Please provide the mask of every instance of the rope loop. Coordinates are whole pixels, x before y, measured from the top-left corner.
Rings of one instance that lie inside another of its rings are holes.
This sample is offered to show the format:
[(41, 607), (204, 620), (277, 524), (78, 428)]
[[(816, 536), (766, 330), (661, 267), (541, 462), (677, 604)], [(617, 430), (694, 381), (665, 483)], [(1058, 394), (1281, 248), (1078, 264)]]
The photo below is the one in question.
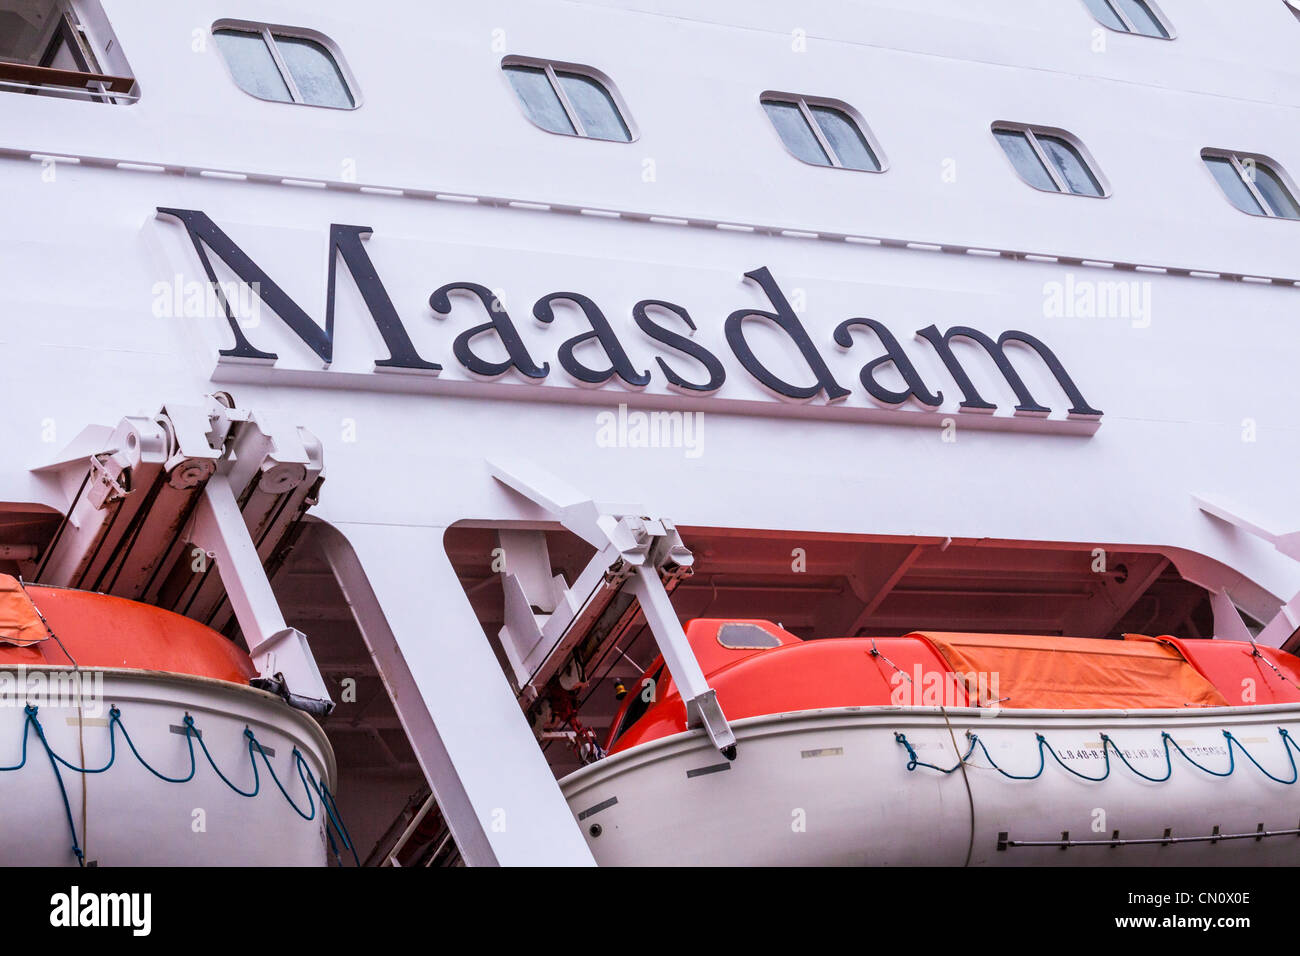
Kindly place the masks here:
[[(24, 709), (25, 716), (20, 761), (13, 766), (0, 766), (0, 772), (21, 770), (27, 763), (29, 738), (32, 731), (43, 746), (56, 777), (72, 839), (72, 852), (80, 866), (85, 866), (85, 854), (80, 844), (67, 791), (59, 766), (84, 775), (103, 773), (115, 764), (117, 753), (116, 739), (118, 730), (139, 763), (155, 777), (166, 783), (186, 783), (195, 778), (198, 766), (194, 745), (196, 740), (208, 763), (221, 781), (239, 796), (253, 798), (262, 790), (257, 755), (266, 767), (278, 789), (297, 815), (308, 821), (315, 819), (317, 797), (325, 818), (325, 832), (336, 861), (342, 865), (337, 848), (338, 844), (351, 853), (355, 866), (361, 865), (354, 845), (337, 809), (333, 795), (327, 786), (316, 779), (302, 752), (294, 745), (291, 757), (308, 800), (309, 812), (301, 810), (279, 779), (267, 753), (250, 728), (245, 727), (243, 735), (248, 742), (247, 751), (253, 774), (252, 790), (241, 789), (223, 773), (210, 752), (191, 714), (185, 712), (183, 721), (190, 765), (189, 772), (183, 776), (169, 776), (156, 769), (141, 755), (122, 720), (120, 709), (114, 704), (109, 711), (109, 732), (110, 754), (104, 766), (93, 768), (76, 765), (59, 756), (48, 741), (37, 715), (40, 708), (28, 702)], [(336, 845), (335, 832), (340, 839)]]
[(923, 766), (946, 775), (967, 764), (976, 747), (980, 749), (991, 768), (1006, 778), (1014, 780), (1035, 780), (1044, 773), (1048, 754), (1064, 769), (1076, 777), (1091, 782), (1101, 782), (1109, 777), (1113, 768), (1110, 757), (1112, 751), (1125, 766), (1137, 776), (1150, 782), (1159, 783), (1168, 781), (1173, 774), (1172, 753), (1176, 750), (1189, 764), (1214, 777), (1230, 777), (1236, 770), (1236, 750), (1240, 751), (1267, 778), (1277, 783), (1290, 786), (1300, 782), (1300, 767), (1295, 759), (1300, 747), (1285, 727), (1278, 727), (1278, 732), (1292, 771), (1291, 779), (1278, 776), (1263, 767), (1244, 744), (1225, 728), (1222, 733), (1227, 743), (1228, 765), (1227, 770), (1216, 770), (1199, 762), (1187, 753), (1168, 731), (1161, 732), (1166, 772), (1161, 776), (1149, 774), (1135, 767), (1123, 750), (1108, 734), (1100, 733), (1105, 770), (1100, 776), (1090, 776), (1070, 766), (1050, 744), (1042, 733), (1035, 733), (1040, 761), (1039, 769), (1031, 774), (1014, 774), (999, 766), (977, 734), (968, 729), (965, 735), (972, 745), (953, 768), (945, 768), (918, 760), (914, 747), (902, 732), (895, 732), (895, 740), (906, 748), (909, 758), (906, 768), (909, 772)]

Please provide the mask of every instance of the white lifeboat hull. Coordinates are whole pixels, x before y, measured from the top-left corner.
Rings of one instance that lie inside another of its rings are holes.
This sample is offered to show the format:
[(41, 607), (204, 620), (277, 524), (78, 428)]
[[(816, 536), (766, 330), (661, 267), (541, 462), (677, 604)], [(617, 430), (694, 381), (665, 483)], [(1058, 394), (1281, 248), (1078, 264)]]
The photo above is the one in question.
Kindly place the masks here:
[[(1300, 756), (1300, 705), (1183, 710), (1103, 711), (988, 710), (884, 707), (837, 708), (748, 718), (732, 723), (738, 742), (738, 759), (727, 762), (699, 730), (641, 744), (564, 777), (561, 787), (598, 863), (605, 865), (1279, 865), (1300, 862), (1300, 782), (1295, 782)], [(952, 772), (915, 765), (896, 734), (904, 734), (918, 760)], [(983, 743), (959, 766), (971, 745), (970, 731)], [(1171, 773), (1164, 757), (1167, 739), (1171, 755)]]
[[(327, 863), (326, 817), (318, 794), (301, 777), (307, 770), (320, 786), (333, 789), (336, 775), (333, 752), (323, 732), (312, 719), (265, 692), (218, 680), (166, 673), (115, 669), (83, 670), (80, 696), (61, 694), (68, 670), (31, 670), (7, 677), (22, 686), (20, 691), (0, 680), (0, 849), (3, 865), (78, 866), (73, 847), (73, 827), (87, 863), (99, 866), (256, 865), (321, 866)], [(52, 752), (76, 767), (108, 770), (83, 774), (61, 764), (62, 793), (49, 754), (32, 727), (25, 727), (27, 702), (37, 703), (36, 717)], [(194, 740), (194, 776), (186, 782), (166, 782), (147, 770), (141, 758), (165, 777), (184, 778), (191, 772), (190, 743), (184, 731), (188, 714), (213, 761)], [(256, 787), (246, 728), (251, 730), (267, 756), (257, 755), (259, 789), (255, 796), (242, 796), (219, 778), (212, 763), (239, 789), (249, 793)], [(310, 820), (297, 813), (271, 777), (267, 763), (296, 805)], [(111, 728), (113, 707), (120, 713), (120, 727)], [(27, 733), (26, 761), (22, 754), (24, 729)], [(116, 756), (111, 750), (110, 729), (116, 741)], [(122, 727), (140, 755), (133, 753)]]

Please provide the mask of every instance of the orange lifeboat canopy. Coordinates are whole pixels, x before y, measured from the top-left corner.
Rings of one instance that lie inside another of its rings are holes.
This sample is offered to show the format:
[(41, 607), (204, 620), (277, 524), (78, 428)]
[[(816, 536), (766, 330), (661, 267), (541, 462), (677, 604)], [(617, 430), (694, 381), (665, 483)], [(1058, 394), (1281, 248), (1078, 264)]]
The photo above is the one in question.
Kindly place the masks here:
[[(747, 619), (696, 619), (685, 624), (685, 633), (728, 720), (819, 709), (856, 706), (995, 707), (1004, 709), (1121, 710), (1216, 707), (1300, 703), (1300, 659), (1282, 651), (1235, 641), (1125, 635), (1123, 640), (1024, 635), (915, 632), (902, 637), (801, 639), (768, 621)], [(614, 722), (605, 749), (614, 752), (687, 730), (685, 706), (660, 656), (632, 688)]]
[(245, 684), (258, 673), (247, 654), (218, 632), (180, 614), (125, 599), (86, 591), (22, 584), (10, 575), (0, 575), (0, 667), (71, 667), (73, 659), (80, 668), (120, 668), (178, 673)]
[[(912, 637), (867, 639), (833, 638), (805, 641), (769, 621), (750, 619), (695, 619), (685, 625), (686, 636), (728, 719), (838, 707), (907, 703), (903, 696), (909, 686), (899, 672), (911, 679), (947, 671), (946, 664), (929, 642)], [(633, 686), (613, 725), (606, 749), (613, 752), (686, 730), (686, 708), (660, 656)], [(965, 691), (956, 687), (951, 706), (969, 706)], [(873, 646), (881, 657), (872, 657)]]

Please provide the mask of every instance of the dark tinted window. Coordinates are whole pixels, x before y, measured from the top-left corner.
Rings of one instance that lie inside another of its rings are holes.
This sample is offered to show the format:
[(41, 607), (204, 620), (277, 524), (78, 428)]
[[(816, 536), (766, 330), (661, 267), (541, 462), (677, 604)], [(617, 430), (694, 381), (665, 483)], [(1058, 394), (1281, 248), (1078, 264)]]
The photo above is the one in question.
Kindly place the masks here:
[(778, 638), (757, 625), (737, 623), (738, 624), (724, 624), (719, 630), (717, 637), (718, 643), (724, 647), (735, 649), (764, 649), (777, 647), (782, 644)]
[(629, 705), (612, 741), (616, 741), (647, 712), (650, 706), (657, 698), (657, 689), (659, 681), (665, 670), (665, 665), (661, 665), (656, 671), (651, 679), (655, 688), (654, 694), (647, 695), (651, 698), (647, 699), (646, 690), (648, 686), (641, 682), (634, 688), (635, 697)]

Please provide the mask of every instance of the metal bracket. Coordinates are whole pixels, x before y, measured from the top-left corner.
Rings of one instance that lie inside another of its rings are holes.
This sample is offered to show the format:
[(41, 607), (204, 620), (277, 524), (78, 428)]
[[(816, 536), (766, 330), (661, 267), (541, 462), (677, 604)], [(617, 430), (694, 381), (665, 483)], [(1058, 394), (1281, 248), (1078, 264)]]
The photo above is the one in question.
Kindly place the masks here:
[[(233, 610), (260, 673), (260, 681), (303, 710), (324, 714), (333, 706), (304, 636), (285, 624), (267, 577), (289, 545), (299, 520), (313, 502), (323, 469), (320, 443), (302, 428), (271, 426), (222, 392), (203, 405), (166, 405), (153, 417), (124, 417), (115, 428), (89, 426), (59, 460), (34, 470), (45, 479), (56, 482), (68, 497), (66, 515), (42, 556), (35, 573), (37, 582), (98, 591), (178, 610), (221, 631)], [(209, 574), (205, 553), (216, 558), (216, 575)]]
[(327, 715), (334, 706), (303, 632), (287, 626), (241, 512), (225, 474), (215, 474), (209, 479), (196, 508), (190, 538), (196, 546), (215, 553), (217, 568), (228, 599), (247, 641), (250, 655), (262, 678), (273, 678), (285, 686), (284, 696), (288, 701), (291, 695), (309, 702), (308, 710)]
[(93, 507), (100, 509), (125, 498), (129, 493), (130, 459), (118, 452), (105, 452), (91, 456), (89, 460), (89, 480), (86, 495), (88, 500)]
[[(1225, 503), (1206, 496), (1193, 494), (1193, 500), (1201, 511), (1235, 526), (1271, 544), (1280, 552), (1296, 561), (1300, 561), (1300, 532), (1277, 533), (1249, 519)], [(1300, 631), (1300, 592), (1284, 604), (1254, 640), (1264, 646), (1279, 647), (1290, 645)], [(1221, 613), (1225, 621), (1232, 621), (1223, 602), (1228, 602), (1239, 625), (1229, 624), (1237, 639), (1249, 640), (1249, 633), (1224, 590), (1213, 596), (1217, 632)], [(1244, 630), (1246, 637), (1239, 636)]]
[(672, 581), (691, 574), (694, 558), (670, 521), (642, 516), (642, 509), (621, 505), (598, 504), (553, 475), (527, 463), (516, 463), (508, 468), (489, 461), (490, 472), (499, 481), (556, 515), (561, 524), (597, 548), (597, 553), (567, 593), (565, 602), (539, 625), (517, 577), (507, 588), (507, 616), (502, 638), (516, 664), (516, 674), (526, 673), (530, 684), (548, 662), (558, 666), (572, 641), (563, 640), (597, 590), (627, 587), (637, 600), (686, 706), (688, 725), (702, 727), (712, 742), (728, 760), (736, 757), (736, 739), (688, 642), (665, 587), (665, 579)]

